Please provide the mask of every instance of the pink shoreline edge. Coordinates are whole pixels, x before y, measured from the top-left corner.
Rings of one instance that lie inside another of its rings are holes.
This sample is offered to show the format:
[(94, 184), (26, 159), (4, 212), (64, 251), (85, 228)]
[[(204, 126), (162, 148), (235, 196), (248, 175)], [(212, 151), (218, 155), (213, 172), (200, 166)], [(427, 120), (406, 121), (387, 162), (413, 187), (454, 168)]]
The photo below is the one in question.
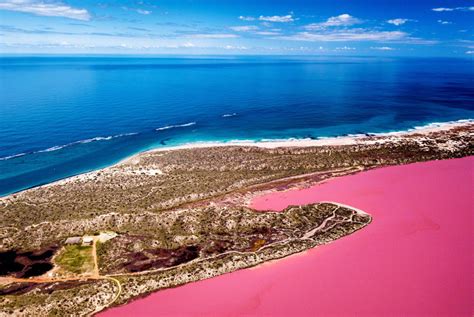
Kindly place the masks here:
[(104, 311), (100, 316), (346, 316), (374, 316), (389, 315), (418, 316), (471, 316), (473, 312), (473, 219), (474, 157), (383, 168), (335, 179), (306, 189), (272, 193), (253, 200), (252, 207), (262, 210), (280, 210), (291, 204), (305, 204), (320, 201), (334, 201), (360, 209), (373, 215), (373, 222), (362, 230), (327, 245), (284, 259), (172, 289), (160, 291), (126, 305)]

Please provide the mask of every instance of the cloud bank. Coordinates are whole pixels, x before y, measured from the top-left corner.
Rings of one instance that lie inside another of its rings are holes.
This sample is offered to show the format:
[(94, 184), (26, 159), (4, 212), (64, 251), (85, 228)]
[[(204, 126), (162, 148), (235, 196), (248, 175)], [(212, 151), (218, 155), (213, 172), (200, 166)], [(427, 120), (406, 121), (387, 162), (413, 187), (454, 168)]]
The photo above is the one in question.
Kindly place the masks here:
[(30, 13), (36, 15), (43, 16), (62, 17), (71, 19), (87, 21), (90, 20), (91, 16), (88, 11), (84, 9), (74, 8), (68, 5), (64, 4), (60, 2), (50, 2), (30, 0), (4, 0), (0, 2), (0, 10), (16, 11), (17, 12)]

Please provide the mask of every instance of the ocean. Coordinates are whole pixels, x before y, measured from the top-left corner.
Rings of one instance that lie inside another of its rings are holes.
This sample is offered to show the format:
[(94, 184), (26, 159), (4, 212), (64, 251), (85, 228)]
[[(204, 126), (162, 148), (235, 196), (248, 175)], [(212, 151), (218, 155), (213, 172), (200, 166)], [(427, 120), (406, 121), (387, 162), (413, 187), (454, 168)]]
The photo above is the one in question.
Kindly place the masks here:
[(354, 134), (399, 131), (432, 123), (474, 118), (474, 59), (339, 57), (319, 57), (191, 56), (187, 57), (105, 56), (1, 56), (0, 61), (0, 196), (113, 164), (135, 153), (154, 148), (204, 141), (259, 140), (327, 137)]

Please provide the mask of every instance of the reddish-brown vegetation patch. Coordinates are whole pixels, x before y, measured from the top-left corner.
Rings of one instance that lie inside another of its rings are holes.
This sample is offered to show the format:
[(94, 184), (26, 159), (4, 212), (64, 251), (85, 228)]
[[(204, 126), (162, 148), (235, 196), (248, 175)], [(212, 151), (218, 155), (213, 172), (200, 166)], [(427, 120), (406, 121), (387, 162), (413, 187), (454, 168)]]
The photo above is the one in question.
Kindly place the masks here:
[(37, 250), (22, 252), (15, 250), (11, 250), (3, 252), (0, 252), (0, 276), (4, 276), (8, 275), (17, 277), (18, 278), (25, 278), (42, 275), (53, 268), (51, 261), (52, 257), (59, 248), (56, 244), (48, 247)]
[(137, 272), (146, 270), (171, 267), (188, 262), (199, 257), (200, 246), (184, 246), (176, 249), (148, 249), (141, 252), (133, 252), (128, 255), (129, 261), (123, 264), (123, 267), (130, 272)]

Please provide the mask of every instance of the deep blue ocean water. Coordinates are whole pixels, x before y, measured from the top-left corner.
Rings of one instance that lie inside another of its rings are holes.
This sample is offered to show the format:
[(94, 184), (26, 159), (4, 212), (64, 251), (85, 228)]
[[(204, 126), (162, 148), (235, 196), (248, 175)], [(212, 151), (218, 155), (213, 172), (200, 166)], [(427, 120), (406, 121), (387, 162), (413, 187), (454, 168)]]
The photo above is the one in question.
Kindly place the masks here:
[(407, 129), (429, 123), (474, 118), (474, 59), (349, 58), (345, 57), (198, 57), (180, 58), (120, 57), (26, 57), (2, 56), (0, 60), (0, 196), (13, 192), (112, 164), (132, 154), (151, 148), (200, 141), (256, 140), (267, 139), (301, 138), (395, 131)]

